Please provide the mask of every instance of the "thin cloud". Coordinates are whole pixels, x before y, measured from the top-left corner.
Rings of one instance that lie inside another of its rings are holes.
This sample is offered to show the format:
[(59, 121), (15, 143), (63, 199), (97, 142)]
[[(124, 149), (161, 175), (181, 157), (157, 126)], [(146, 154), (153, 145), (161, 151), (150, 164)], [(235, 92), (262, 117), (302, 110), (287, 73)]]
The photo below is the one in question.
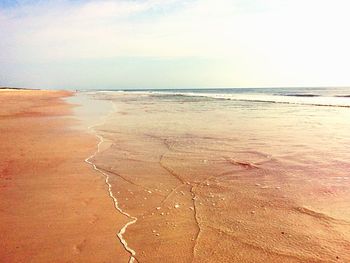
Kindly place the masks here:
[[(203, 75), (210, 85), (224, 86), (339, 85), (346, 85), (350, 83), (350, 78), (346, 71), (350, 64), (350, 38), (346, 32), (350, 19), (347, 14), (350, 4), (342, 0), (311, 0), (307, 1), (295, 0), (191, 0), (109, 1), (58, 1), (18, 1), (16, 5), (0, 7), (0, 78), (1, 84), (12, 83), (40, 83), (53, 85), (62, 77), (63, 71), (58, 74), (59, 65), (80, 65), (80, 69), (74, 71), (82, 75), (90, 74), (96, 69), (90, 82), (94, 80), (102, 85), (136, 85), (134, 75), (139, 75), (137, 85), (144, 80), (146, 86), (151, 86), (155, 83), (159, 86), (203, 85)], [(168, 79), (156, 79), (158, 74), (150, 74), (149, 68), (158, 69), (159, 65), (168, 70)], [(64, 85), (72, 84), (82, 86), (87, 85), (84, 79), (74, 78), (65, 70), (67, 76)], [(132, 61), (135, 70), (124, 70), (122, 61)], [(111, 61), (115, 61), (113, 69), (124, 74), (114, 74), (109, 68)], [(43, 80), (37, 77), (44, 69), (47, 74), (41, 76)], [(182, 69), (186, 67), (186, 75)]]

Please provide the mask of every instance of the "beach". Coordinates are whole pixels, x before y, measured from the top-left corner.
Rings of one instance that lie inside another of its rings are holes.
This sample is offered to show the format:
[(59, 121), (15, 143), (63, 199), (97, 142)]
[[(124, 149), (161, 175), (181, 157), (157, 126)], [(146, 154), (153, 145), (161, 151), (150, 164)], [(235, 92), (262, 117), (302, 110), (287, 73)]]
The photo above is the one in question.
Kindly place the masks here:
[(222, 99), (211, 96), (144, 92), (83, 92), (75, 94), (64, 91), (0, 91), (1, 104), (7, 106), (1, 108), (1, 190), (0, 258), (6, 262), (177, 262), (350, 262), (350, 153), (347, 146), (350, 142), (350, 120), (348, 107), (337, 107)]
[(0, 263), (350, 263), (350, 35), (346, 33), (350, 24), (350, 1), (236, 0), (0, 0)]

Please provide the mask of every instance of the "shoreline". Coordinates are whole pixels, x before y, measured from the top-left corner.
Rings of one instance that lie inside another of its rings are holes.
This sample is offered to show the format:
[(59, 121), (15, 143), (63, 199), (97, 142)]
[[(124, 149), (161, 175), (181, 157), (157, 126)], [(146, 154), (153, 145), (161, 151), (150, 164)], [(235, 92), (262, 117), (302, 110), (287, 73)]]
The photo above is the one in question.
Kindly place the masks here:
[(93, 136), (79, 129), (70, 129), (80, 120), (71, 112), (75, 106), (62, 99), (74, 95), (68, 91), (21, 90), (4, 90), (0, 91), (0, 101), (2, 105), (0, 112), (0, 138), (2, 142), (0, 149), (0, 190), (0, 215), (2, 219), (0, 223), (0, 258), (6, 262), (113, 262), (117, 261), (126, 262), (129, 256), (115, 236), (115, 229), (121, 229), (125, 224), (125, 218), (117, 213), (112, 205), (104, 182), (98, 174), (84, 160), (96, 149), (97, 139)]
[[(110, 198), (113, 200), (114, 206), (117, 211), (131, 220), (124, 225), (117, 233), (117, 237), (123, 246), (126, 251), (130, 254), (129, 263), (133, 263), (135, 260), (139, 262), (136, 257), (136, 251), (129, 247), (127, 242), (122, 235), (126, 232), (127, 227), (137, 222), (137, 218), (132, 216), (119, 207), (119, 204), (117, 199), (114, 195), (111, 189), (112, 187), (109, 181), (109, 175), (103, 171), (98, 168), (91, 160), (100, 152), (100, 146), (105, 142), (104, 138), (95, 131), (94, 127), (96, 127), (103, 124), (106, 121), (103, 121), (102, 124), (96, 124), (88, 127), (88, 130), (96, 136), (99, 140), (94, 153), (84, 160), (85, 162), (92, 166), (93, 169), (102, 174), (105, 178), (105, 184), (107, 185)], [(111, 102), (114, 110), (110, 114), (115, 113), (115, 106), (113, 102)], [(108, 118), (108, 114), (105, 118), (106, 119)]]

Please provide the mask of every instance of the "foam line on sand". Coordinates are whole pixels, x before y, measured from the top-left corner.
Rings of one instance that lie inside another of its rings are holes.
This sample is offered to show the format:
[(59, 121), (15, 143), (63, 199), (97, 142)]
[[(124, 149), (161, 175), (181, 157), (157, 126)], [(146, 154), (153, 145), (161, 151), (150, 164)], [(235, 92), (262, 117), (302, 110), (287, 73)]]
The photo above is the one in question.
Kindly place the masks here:
[[(103, 137), (97, 134), (94, 128), (95, 127), (103, 124), (105, 121), (102, 122), (102, 123), (94, 125), (88, 127), (88, 130), (94, 133), (95, 135), (99, 140), (98, 144), (97, 145), (97, 149), (92, 155), (85, 159), (85, 162), (91, 165), (93, 168), (95, 170), (102, 174), (105, 178), (105, 182), (108, 187), (108, 190), (110, 198), (112, 199), (114, 203), (114, 207), (122, 214), (132, 220), (128, 222), (120, 229), (120, 230), (117, 235), (118, 238), (122, 244), (124, 248), (130, 255), (129, 263), (133, 263), (135, 261), (136, 251), (129, 247), (127, 242), (124, 238), (123, 235), (126, 231), (128, 226), (129, 226), (137, 222), (137, 218), (133, 216), (122, 210), (119, 206), (118, 200), (117, 199), (114, 195), (112, 191), (112, 187), (109, 181), (110, 177), (109, 175), (100, 169), (91, 161), (100, 151), (100, 147), (104, 142), (105, 141)], [(107, 115), (106, 120), (108, 116), (116, 111), (115, 105), (114, 105), (112, 101), (113, 109), (114, 109), (111, 113)]]

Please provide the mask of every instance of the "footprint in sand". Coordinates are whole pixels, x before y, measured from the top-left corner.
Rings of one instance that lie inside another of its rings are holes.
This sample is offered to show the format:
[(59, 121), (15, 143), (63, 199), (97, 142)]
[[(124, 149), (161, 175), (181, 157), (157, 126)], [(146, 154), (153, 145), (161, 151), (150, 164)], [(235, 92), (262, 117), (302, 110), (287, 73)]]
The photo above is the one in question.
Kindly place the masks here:
[(83, 203), (86, 207), (87, 206), (92, 202), (93, 198), (91, 197), (89, 198), (84, 199)]
[(87, 240), (85, 239), (83, 240), (78, 244), (73, 246), (73, 249), (75, 253), (80, 254), (84, 248), (87, 242)]
[(98, 216), (94, 214), (93, 216), (92, 214), (92, 217), (89, 221), (90, 224), (92, 224), (96, 223), (99, 219), (99, 217)]

